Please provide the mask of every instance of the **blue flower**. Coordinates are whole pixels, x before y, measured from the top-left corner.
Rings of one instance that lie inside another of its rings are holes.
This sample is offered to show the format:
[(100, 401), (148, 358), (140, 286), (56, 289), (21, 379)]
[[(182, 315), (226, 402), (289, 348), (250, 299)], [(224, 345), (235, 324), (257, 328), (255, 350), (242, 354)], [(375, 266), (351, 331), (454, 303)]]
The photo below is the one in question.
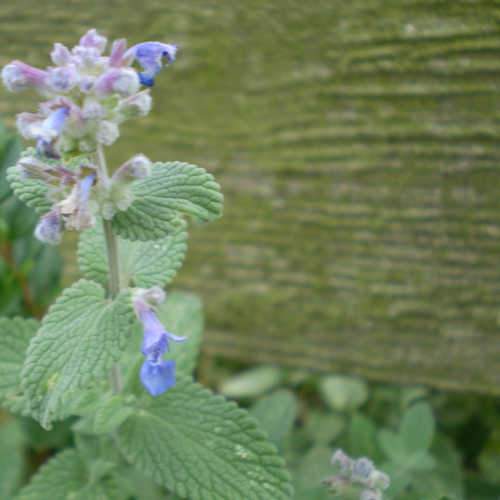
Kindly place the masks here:
[(54, 149), (54, 144), (60, 135), (64, 127), (65, 122), (70, 112), (69, 108), (65, 107), (61, 107), (49, 113), (50, 114), (42, 123), (35, 134), (37, 138), (37, 151), (49, 157), (56, 157), (58, 156)]
[(162, 70), (164, 59), (168, 65), (176, 60), (177, 45), (167, 44), (159, 42), (144, 42), (133, 46), (128, 52), (132, 52), (135, 58), (142, 67), (145, 70), (139, 74), (141, 84), (150, 87), (154, 86), (154, 78)]
[(175, 361), (171, 360), (159, 360), (157, 363), (147, 359), (143, 364), (140, 371), (140, 378), (143, 385), (151, 395), (155, 397), (160, 395), (175, 385)]
[(60, 212), (56, 209), (55, 209), (43, 216), (42, 216), (35, 229), (34, 235), (39, 241), (53, 245), (56, 245), (60, 243), (62, 234), (62, 221)]
[(144, 307), (139, 312), (139, 318), (143, 325), (144, 335), (141, 350), (146, 359), (141, 368), (140, 377), (141, 381), (144, 386), (152, 396), (158, 396), (170, 388), (175, 385), (175, 362), (171, 360), (167, 361), (162, 360), (162, 356), (169, 350), (169, 341), (182, 342), (186, 340), (186, 337), (177, 336), (169, 332), (167, 332), (154, 311), (148, 307)]

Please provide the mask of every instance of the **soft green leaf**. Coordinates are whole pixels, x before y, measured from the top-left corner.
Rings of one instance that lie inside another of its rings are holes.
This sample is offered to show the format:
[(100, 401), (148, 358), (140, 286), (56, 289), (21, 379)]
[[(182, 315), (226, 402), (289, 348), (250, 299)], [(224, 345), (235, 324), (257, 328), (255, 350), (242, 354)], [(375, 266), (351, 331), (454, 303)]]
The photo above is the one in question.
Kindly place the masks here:
[(433, 415), (429, 404), (425, 402), (419, 402), (408, 409), (404, 414), (402, 419), (400, 432), (406, 448), (409, 452), (414, 451), (427, 450), (430, 448), (434, 435), (435, 424)]
[[(150, 242), (131, 241), (118, 238), (118, 244), (121, 264), (120, 270), (123, 283), (131, 284), (138, 287), (148, 288), (157, 285), (162, 287), (171, 282), (183, 262), (187, 248), (187, 238), (186, 223), (181, 220), (175, 225), (173, 232), (164, 238)], [(80, 269), (85, 277), (96, 281), (106, 286), (108, 281), (108, 271), (106, 249), (102, 226), (99, 220), (95, 227), (87, 230), (81, 234), (78, 249), (78, 261)]]
[(106, 300), (104, 289), (96, 283), (85, 280), (81, 280), (64, 291), (45, 317), (38, 333), (31, 341), (22, 373), (22, 381), (29, 397), (32, 414), (45, 427), (49, 426), (51, 421), (59, 416), (63, 398), (78, 389), (83, 389), (95, 379), (106, 375), (114, 362), (119, 359), (131, 331), (134, 318), (129, 292), (122, 292), (115, 301)]
[(24, 437), (18, 421), (11, 420), (3, 423), (0, 427), (0, 440), (1, 444), (0, 453), (0, 498), (3, 500), (9, 499), (19, 485), (22, 479), (24, 471)]
[(129, 461), (141, 471), (181, 496), (196, 500), (236, 500), (289, 499), (292, 495), (289, 474), (275, 448), (257, 427), (253, 418), (234, 404), (212, 394), (207, 390), (185, 378), (181, 378), (175, 387), (159, 398), (144, 397), (145, 404), (121, 427), (118, 437), (121, 447)]
[(366, 456), (372, 460), (377, 461), (379, 455), (376, 442), (376, 427), (373, 421), (364, 415), (356, 414), (351, 420), (348, 432), (349, 444), (349, 454), (356, 457)]
[(320, 383), (320, 391), (324, 400), (333, 410), (340, 411), (351, 411), (357, 409), (367, 400), (368, 394), (366, 383), (362, 380), (347, 376), (333, 375), (324, 377)]
[[(114, 481), (109, 477), (100, 477), (89, 468), (77, 450), (73, 449), (68, 449), (61, 452), (44, 464), (32, 478), (29, 484), (21, 490), (17, 500), (69, 500), (123, 500), (123, 497)], [(101, 463), (96, 458), (95, 465), (102, 469)]]
[(39, 180), (22, 176), (20, 169), (16, 166), (13, 166), (7, 169), (7, 178), (10, 185), (16, 196), (20, 199), (27, 205), (35, 210), (38, 214), (42, 215), (51, 210), (51, 204), (47, 196), (48, 192), (47, 186), (40, 181)]
[(39, 325), (37, 321), (29, 319), (17, 318), (10, 319), (6, 318), (0, 318), (0, 404), (15, 413), (20, 413), (25, 414), (27, 411), (26, 401), (22, 396), (20, 388), (20, 376), (27, 348)]
[(325, 500), (331, 498), (326, 487), (321, 484), (323, 480), (332, 474), (332, 468), (331, 464), (332, 450), (328, 447), (319, 446), (310, 449), (300, 462), (298, 469), (294, 475), (296, 486), (298, 493), (298, 498), (305, 499), (314, 496)]
[(401, 437), (397, 434), (392, 431), (386, 429), (382, 429), (378, 434), (378, 441), (381, 448), (389, 459), (394, 460), (395, 462), (399, 461), (403, 459), (407, 456), (407, 452), (403, 441)]
[(297, 400), (293, 393), (287, 390), (279, 390), (259, 400), (250, 410), (251, 415), (256, 418), (260, 425), (268, 434), (269, 438), (276, 446), (280, 447), (285, 437), (292, 429), (295, 420), (297, 416), (298, 405)]
[(283, 374), (280, 368), (272, 366), (261, 366), (250, 369), (223, 381), (218, 390), (226, 396), (234, 398), (253, 398), (263, 394), (278, 386), (283, 378)]
[(219, 186), (211, 175), (203, 169), (194, 165), (178, 162), (156, 163), (153, 167), (151, 175), (144, 179), (135, 182), (133, 186), (134, 203), (125, 211), (117, 213), (113, 219), (113, 227), (122, 238), (133, 240), (150, 240), (162, 238), (175, 231), (178, 226), (179, 214), (188, 215), (199, 221), (210, 221), (220, 216), (222, 212), (223, 197)]
[(329, 412), (329, 413), (311, 410), (308, 413), (304, 428), (309, 438), (314, 441), (316, 445), (323, 446), (327, 446), (342, 433), (345, 427), (346, 423), (345, 417)]

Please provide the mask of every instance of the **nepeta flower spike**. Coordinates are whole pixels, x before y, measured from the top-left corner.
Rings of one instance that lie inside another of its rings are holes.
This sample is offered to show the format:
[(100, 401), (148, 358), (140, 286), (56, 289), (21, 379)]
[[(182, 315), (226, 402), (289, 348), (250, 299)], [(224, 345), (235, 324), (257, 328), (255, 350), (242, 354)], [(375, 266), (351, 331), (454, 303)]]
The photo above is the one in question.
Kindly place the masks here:
[(163, 66), (163, 61), (165, 60), (167, 64), (174, 62), (177, 50), (177, 45), (167, 44), (156, 42), (143, 42), (132, 47), (128, 52), (133, 54), (138, 63), (143, 67), (144, 71), (139, 74), (140, 80), (143, 85), (150, 87), (154, 86), (154, 80), (156, 76), (161, 70)]

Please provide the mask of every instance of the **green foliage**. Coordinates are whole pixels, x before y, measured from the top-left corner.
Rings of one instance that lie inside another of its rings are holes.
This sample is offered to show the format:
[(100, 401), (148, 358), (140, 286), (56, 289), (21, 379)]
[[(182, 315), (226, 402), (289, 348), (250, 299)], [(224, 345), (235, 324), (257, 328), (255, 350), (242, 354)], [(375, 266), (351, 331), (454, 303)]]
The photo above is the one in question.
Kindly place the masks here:
[(283, 379), (283, 371), (277, 367), (271, 366), (262, 366), (250, 369), (242, 373), (225, 380), (219, 387), (219, 391), (226, 396), (234, 398), (252, 398), (262, 395), (276, 387)]
[(48, 197), (48, 189), (46, 185), (37, 179), (27, 178), (23, 177), (20, 169), (15, 166), (10, 166), (7, 170), (7, 179), (15, 195), (29, 207), (33, 209), (37, 214), (42, 215), (50, 211), (52, 205)]
[(21, 428), (18, 421), (12, 421), (3, 422), (0, 426), (0, 440), (1, 444), (0, 459), (0, 499), (5, 500), (10, 499), (17, 489), (23, 478), (25, 468), (24, 453), (25, 439)]
[(4, 407), (15, 413), (19, 413), (23, 414), (27, 411), (25, 399), (23, 399), (20, 387), (20, 374), (24, 361), (26, 351), (31, 340), (39, 326), (37, 321), (29, 319), (17, 318), (10, 319), (6, 318), (0, 318), (0, 404)]
[(176, 386), (162, 397), (156, 399), (148, 397), (122, 427), (118, 436), (120, 445), (128, 460), (142, 472), (182, 496), (188, 496), (191, 500), (227, 498), (255, 499), (270, 498), (277, 500), (291, 498), (290, 480), (282, 459), (250, 416), (234, 404), (212, 394), (207, 390), (187, 379), (180, 379)]
[(223, 198), (218, 185), (211, 174), (197, 166), (179, 162), (156, 163), (152, 170), (152, 174), (144, 179), (136, 181), (133, 186), (134, 203), (125, 211), (117, 213), (113, 219), (113, 228), (122, 238), (132, 240), (154, 240), (163, 238), (175, 231), (179, 224), (179, 214), (188, 215), (199, 221), (209, 221), (221, 216)]
[[(186, 224), (182, 219), (175, 223), (172, 233), (165, 237), (157, 240), (144, 242), (119, 239), (118, 243), (121, 266), (122, 283), (134, 286), (148, 288), (156, 285), (162, 287), (170, 283), (175, 276), (183, 261), (187, 250), (187, 237)], [(83, 232), (80, 238), (78, 250), (78, 263), (83, 275), (106, 286), (108, 281), (107, 255), (102, 225), (99, 220), (96, 226)]]
[(118, 360), (126, 345), (134, 319), (129, 292), (123, 292), (113, 301), (105, 300), (105, 290), (95, 282), (81, 280), (67, 289), (51, 308), (45, 317), (38, 333), (32, 340), (28, 349), (22, 375), (22, 383), (28, 395), (32, 414), (44, 427), (49, 427), (51, 422), (60, 415), (63, 398), (73, 391), (83, 388), (97, 378), (107, 375), (113, 363)]
[(333, 410), (342, 411), (351, 411), (360, 407), (366, 400), (368, 396), (368, 390), (364, 381), (350, 377), (344, 376), (325, 376), (320, 383), (320, 391), (325, 401)]
[[(0, 126), (0, 285), (0, 314), (9, 316), (20, 315), (39, 315), (44, 308), (51, 302), (58, 288), (61, 275), (62, 261), (57, 249), (42, 244), (33, 237), (33, 232), (39, 216), (34, 211), (16, 198), (6, 178), (6, 172), (16, 161), (20, 151), (20, 144), (18, 139)], [(18, 181), (17, 176), (14, 185)]]

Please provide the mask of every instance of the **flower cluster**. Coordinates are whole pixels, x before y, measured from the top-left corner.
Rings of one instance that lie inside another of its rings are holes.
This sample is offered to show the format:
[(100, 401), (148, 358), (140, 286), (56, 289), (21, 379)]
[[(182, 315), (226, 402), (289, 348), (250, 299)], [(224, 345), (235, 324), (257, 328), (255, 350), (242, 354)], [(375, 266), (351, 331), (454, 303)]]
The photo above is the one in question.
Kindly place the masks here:
[(337, 494), (343, 494), (352, 493), (355, 488), (360, 494), (360, 500), (382, 500), (383, 496), (383, 491), (389, 487), (390, 481), (388, 476), (384, 473), (376, 469), (372, 461), (366, 457), (362, 457), (358, 459), (352, 459), (340, 449), (335, 451), (330, 462), (337, 468), (338, 473), (322, 481), (329, 487), (331, 491)]
[(186, 341), (186, 337), (177, 336), (167, 331), (162, 324), (154, 310), (154, 306), (164, 302), (165, 294), (158, 286), (147, 290), (139, 289), (136, 293), (134, 299), (134, 308), (138, 318), (143, 327), (143, 339), (141, 351), (145, 358), (140, 371), (140, 378), (143, 385), (152, 396), (157, 396), (163, 393), (175, 385), (175, 360), (162, 360), (163, 355), (169, 350), (169, 341), (180, 342)]
[(25, 153), (18, 164), (21, 173), (46, 185), (48, 198), (54, 203), (52, 209), (42, 217), (35, 233), (36, 237), (45, 242), (55, 244), (60, 241), (63, 229), (82, 230), (93, 225), (96, 211), (105, 219), (109, 219), (119, 210), (126, 210), (133, 200), (128, 185), (133, 179), (147, 175), (151, 164), (143, 155), (138, 155), (121, 167), (111, 181), (96, 166), (93, 156), (100, 147), (112, 145), (120, 135), (119, 127), (126, 120), (147, 115), (151, 108), (150, 88), (161, 69), (175, 60), (177, 46), (158, 42), (143, 42), (128, 48), (124, 38), (112, 42), (109, 55), (104, 54), (108, 40), (94, 29), (87, 32), (71, 50), (57, 42), (51, 53), (52, 65), (45, 69), (36, 68), (17, 60), (11, 62), (2, 69), (3, 84), (11, 91), (16, 92), (31, 89), (37, 91), (44, 99), (36, 113), (24, 112), (17, 115), (17, 127), (23, 137), (36, 142), (36, 148)]

